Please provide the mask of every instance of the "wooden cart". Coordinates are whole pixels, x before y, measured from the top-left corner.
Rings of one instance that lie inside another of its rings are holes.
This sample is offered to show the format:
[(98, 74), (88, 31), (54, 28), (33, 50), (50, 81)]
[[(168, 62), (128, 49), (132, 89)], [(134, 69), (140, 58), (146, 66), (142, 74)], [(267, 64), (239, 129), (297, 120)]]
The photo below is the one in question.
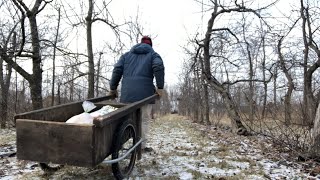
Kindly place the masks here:
[[(44, 170), (56, 170), (57, 168), (50, 167), (48, 163), (86, 167), (93, 167), (103, 162), (112, 164), (113, 175), (118, 179), (122, 179), (128, 176), (133, 169), (137, 153), (140, 160), (141, 156), (141, 148), (140, 144), (143, 140), (141, 138), (141, 107), (155, 100), (158, 95), (154, 95), (140, 101), (130, 104), (123, 104), (110, 101), (112, 97), (108, 96), (90, 99), (87, 100), (93, 103), (99, 108), (105, 105), (110, 105), (118, 108), (118, 109), (101, 117), (93, 119), (93, 124), (73, 124), (65, 123), (66, 120), (73, 116), (83, 112), (82, 101), (51, 107), (20, 114), (15, 116), (17, 137), (17, 159), (35, 161), (40, 163), (40, 167)], [(112, 160), (106, 161), (104, 160), (111, 155)]]

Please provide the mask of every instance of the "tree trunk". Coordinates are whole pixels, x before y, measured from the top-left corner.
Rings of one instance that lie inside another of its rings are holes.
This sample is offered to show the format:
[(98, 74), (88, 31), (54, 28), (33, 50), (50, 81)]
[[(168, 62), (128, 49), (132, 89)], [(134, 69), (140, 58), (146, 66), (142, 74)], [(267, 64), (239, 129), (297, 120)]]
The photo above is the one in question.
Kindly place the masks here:
[(278, 107), (277, 106), (277, 82), (278, 74), (278, 70), (277, 66), (275, 66), (273, 80), (273, 96), (274, 108)]
[(314, 125), (311, 131), (311, 135), (312, 139), (311, 148), (310, 147), (311, 155), (314, 157), (320, 157), (320, 105), (318, 105), (318, 106), (314, 122)]
[(87, 37), (87, 44), (88, 62), (89, 67), (88, 74), (88, 98), (93, 98), (94, 96), (94, 61), (92, 43), (92, 22), (93, 4), (93, 0), (89, 0), (89, 6), (88, 13), (86, 19)]
[(61, 83), (59, 83), (57, 89), (58, 87), (57, 92), (57, 97), (58, 101), (57, 104), (60, 105), (61, 103)]
[(11, 61), (14, 57), (13, 52), (15, 51), (16, 47), (16, 36), (17, 34), (13, 28), (12, 30), (8, 36), (8, 40), (10, 40), (12, 34), (12, 46), (9, 53), (8, 52), (8, 44), (10, 43), (6, 42), (4, 47), (0, 47), (0, 98), (0, 107), (1, 111), (0, 116), (0, 124), (1, 128), (5, 128), (8, 118), (8, 105), (9, 89), (11, 82), (12, 68), (12, 64), (8, 63), (7, 64), (7, 68), (5, 72), (3, 69), (3, 61), (5, 60), (6, 62)]
[[(308, 89), (309, 83), (307, 83), (307, 69), (308, 57), (309, 49), (306, 35), (305, 26), (306, 20), (305, 18), (301, 18), (303, 19), (303, 32), (304, 46), (305, 48), (303, 52), (304, 52), (304, 59), (303, 63), (304, 77), (303, 75), (304, 80), (304, 84), (303, 99), (303, 104), (304, 110), (303, 108), (304, 115), (304, 119), (302, 123), (306, 125), (310, 120), (309, 105), (310, 107), (308, 100), (309, 102), (308, 93)], [(304, 15), (301, 16), (304, 17)], [(301, 11), (303, 11), (302, 9)]]
[(195, 122), (202, 124), (203, 122), (203, 115), (201, 107), (202, 107), (201, 94), (201, 90), (199, 84), (199, 80), (197, 71), (195, 68), (194, 72), (194, 76), (195, 76), (193, 79), (193, 90), (194, 88), (193, 95), (193, 99), (194, 99), (192, 103), (194, 108), (195, 108), (194, 121)]
[(204, 117), (204, 121), (206, 125), (211, 125), (210, 118), (210, 114), (209, 99), (208, 85), (206, 84), (203, 85), (204, 95), (204, 112), (205, 116)]
[[(205, 81), (205, 77), (202, 75), (198, 77), (201, 79), (201, 83), (203, 87), (203, 100), (204, 108), (203, 106), (204, 118), (204, 123), (208, 125), (210, 125), (211, 124), (210, 119), (210, 115), (209, 98), (210, 98), (209, 95), (208, 86), (206, 82)], [(203, 59), (200, 55), (199, 59), (200, 61), (201, 69), (204, 69), (204, 66)]]
[(34, 110), (43, 108), (42, 99), (42, 67), (41, 63), (42, 61), (40, 53), (40, 43), (37, 24), (36, 17), (37, 12), (33, 12), (30, 16), (28, 15), (31, 30), (32, 46), (33, 54), (32, 58), (33, 64), (33, 73), (31, 77), (28, 81), (30, 85), (31, 89), (30, 88), (33, 108)]
[(3, 98), (8, 94), (6, 94), (3, 92), (0, 94), (2, 95), (1, 102), (1, 112), (0, 114), (1, 118), (0, 116), (1, 123), (0, 121), (1, 125), (1, 129), (2, 129), (6, 128), (7, 116), (8, 112), (7, 114), (8, 110), (7, 112), (8, 108), (7, 110), (7, 98)]
[(289, 71), (286, 67), (285, 60), (283, 55), (281, 51), (281, 47), (284, 36), (282, 36), (278, 42), (277, 48), (279, 57), (280, 65), (280, 66), (288, 81), (287, 83), (288, 87), (288, 89), (285, 95), (284, 103), (285, 109), (285, 125), (290, 125), (291, 121), (291, 110), (292, 112), (291, 105), (291, 98), (294, 87), (293, 79)]
[(0, 88), (1, 90), (0, 95), (1, 93), (0, 104), (1, 108), (0, 119), (1, 128), (5, 128), (6, 126), (7, 121), (8, 117), (8, 98), (11, 76), (12, 72), (12, 68), (8, 63), (7, 68), (7, 72), (8, 72), (4, 78), (3, 73), (3, 68), (2, 70), (3, 65), (2, 63), (3, 61), (1, 57), (0, 58), (0, 78), (1, 84)]
[(55, 79), (56, 81), (55, 76), (55, 65), (57, 44), (59, 34), (60, 22), (61, 15), (60, 14), (60, 8), (58, 8), (58, 21), (55, 38), (54, 43), (53, 56), (52, 69), (53, 67), (52, 72), (52, 85), (51, 94), (52, 98), (51, 101), (51, 105), (52, 107), (55, 103)]
[(100, 73), (101, 59), (103, 53), (101, 51), (99, 54), (99, 57), (97, 65), (96, 81), (96, 89), (95, 87), (96, 91), (96, 97), (99, 97), (99, 81), (100, 77), (99, 79)]
[(267, 103), (268, 87), (268, 83), (266, 81), (266, 71), (265, 73), (266, 67), (266, 53), (265, 42), (265, 38), (263, 35), (262, 40), (263, 56), (262, 64), (263, 82), (264, 80), (263, 85), (264, 92), (263, 101), (262, 114), (262, 118), (263, 120), (266, 116), (266, 107)]
[(222, 92), (222, 96), (225, 102), (225, 106), (227, 110), (227, 111), (232, 123), (233, 123), (233, 127), (235, 127), (238, 129), (233, 128), (233, 131), (240, 135), (247, 135), (247, 130), (243, 125), (241, 121), (240, 116), (233, 103), (229, 93), (226, 91), (224, 92)]
[(245, 30), (243, 27), (243, 33), (245, 38), (246, 48), (248, 56), (249, 66), (249, 96), (247, 97), (249, 104), (249, 120), (252, 124), (253, 123), (254, 117), (254, 88), (253, 75), (254, 77), (253, 66), (252, 57), (249, 43), (247, 41), (245, 35)]
[[(313, 35), (311, 28), (311, 25), (309, 11), (309, 7), (304, 7), (304, 3), (303, 0), (299, 2), (301, 3), (301, 7), (300, 11), (302, 20), (302, 31), (304, 46), (305, 48), (303, 52), (304, 52), (304, 60), (303, 64), (304, 70), (304, 110), (305, 116), (304, 121), (303, 123), (307, 125), (312, 125), (312, 120), (314, 119), (316, 112), (316, 102), (315, 98), (313, 94), (312, 85), (312, 76), (315, 71), (319, 68), (320, 64), (320, 51), (316, 43), (315, 45), (312, 37)], [(310, 48), (315, 51), (318, 57), (318, 60), (314, 63), (312, 65), (308, 64), (308, 57), (310, 49)]]

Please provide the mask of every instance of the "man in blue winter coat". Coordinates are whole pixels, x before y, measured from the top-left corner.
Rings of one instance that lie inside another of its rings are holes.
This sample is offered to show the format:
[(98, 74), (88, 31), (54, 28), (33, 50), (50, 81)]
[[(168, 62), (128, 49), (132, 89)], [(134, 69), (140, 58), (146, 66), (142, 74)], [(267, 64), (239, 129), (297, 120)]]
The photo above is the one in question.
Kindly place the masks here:
[[(117, 88), (122, 77), (121, 91), (120, 102), (125, 103), (130, 103), (138, 101), (150, 96), (156, 93), (161, 97), (163, 93), (164, 81), (164, 67), (163, 62), (159, 54), (154, 51), (152, 47), (152, 42), (151, 38), (147, 36), (142, 36), (141, 42), (132, 47), (130, 51), (122, 55), (117, 63), (115, 64), (110, 82), (110, 95), (117, 95)], [(142, 138), (146, 139), (146, 135), (148, 131), (148, 122), (151, 118), (151, 113), (152, 107), (150, 103), (141, 108), (142, 114)], [(146, 141), (142, 142), (142, 149), (146, 151), (150, 151), (153, 149), (146, 146)], [(156, 80), (156, 89), (153, 83), (154, 76)]]

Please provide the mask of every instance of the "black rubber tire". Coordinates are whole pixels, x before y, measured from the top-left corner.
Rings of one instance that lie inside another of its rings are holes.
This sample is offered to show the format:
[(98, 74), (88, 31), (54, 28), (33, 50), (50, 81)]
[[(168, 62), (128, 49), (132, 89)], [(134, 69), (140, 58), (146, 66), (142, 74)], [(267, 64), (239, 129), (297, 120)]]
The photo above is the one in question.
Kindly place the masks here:
[(52, 166), (51, 166), (46, 163), (39, 163), (39, 166), (43, 171), (48, 172), (54, 172), (62, 168), (63, 166), (64, 165)]
[[(123, 122), (117, 130), (114, 137), (113, 142), (114, 151), (112, 154), (112, 159), (117, 159), (119, 156), (121, 150), (122, 153), (125, 144), (128, 145), (129, 143), (129, 147), (126, 147), (126, 150), (131, 149), (129, 148), (133, 146), (137, 143), (137, 139), (135, 127), (131, 122), (132, 121), (128, 120)], [(123, 167), (122, 163), (127, 159), (124, 159), (116, 163), (112, 164), (112, 170), (115, 178), (118, 179), (123, 179), (129, 177), (130, 174), (133, 169), (135, 163), (137, 151), (133, 150), (130, 155), (126, 156), (131, 160)]]

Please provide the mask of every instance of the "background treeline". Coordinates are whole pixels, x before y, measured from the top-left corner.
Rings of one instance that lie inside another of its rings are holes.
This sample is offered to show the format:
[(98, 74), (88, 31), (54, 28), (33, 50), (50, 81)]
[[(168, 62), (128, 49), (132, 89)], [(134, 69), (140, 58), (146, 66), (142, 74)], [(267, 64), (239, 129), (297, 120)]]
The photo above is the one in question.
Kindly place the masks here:
[(316, 146), (319, 150), (319, 137), (318, 128), (319, 114), (316, 119), (316, 111), (320, 100), (319, 77), (320, 56), (319, 41), (320, 26), (319, 15), (319, 1), (304, 1), (279, 5), (282, 1), (265, 2), (261, 4), (251, 1), (235, 1), (231, 2), (211, 1), (203, 4), (203, 12), (208, 12), (209, 16), (205, 19), (206, 27), (203, 33), (199, 33), (189, 39), (188, 44), (184, 47), (186, 55), (181, 81), (178, 92), (178, 105), (179, 113), (192, 117), (195, 121), (200, 123), (221, 125), (227, 116), (233, 125), (233, 130), (239, 134), (246, 135), (255, 132), (273, 138), (275, 142), (282, 146), (298, 152), (314, 151), (310, 154), (315, 155)]

